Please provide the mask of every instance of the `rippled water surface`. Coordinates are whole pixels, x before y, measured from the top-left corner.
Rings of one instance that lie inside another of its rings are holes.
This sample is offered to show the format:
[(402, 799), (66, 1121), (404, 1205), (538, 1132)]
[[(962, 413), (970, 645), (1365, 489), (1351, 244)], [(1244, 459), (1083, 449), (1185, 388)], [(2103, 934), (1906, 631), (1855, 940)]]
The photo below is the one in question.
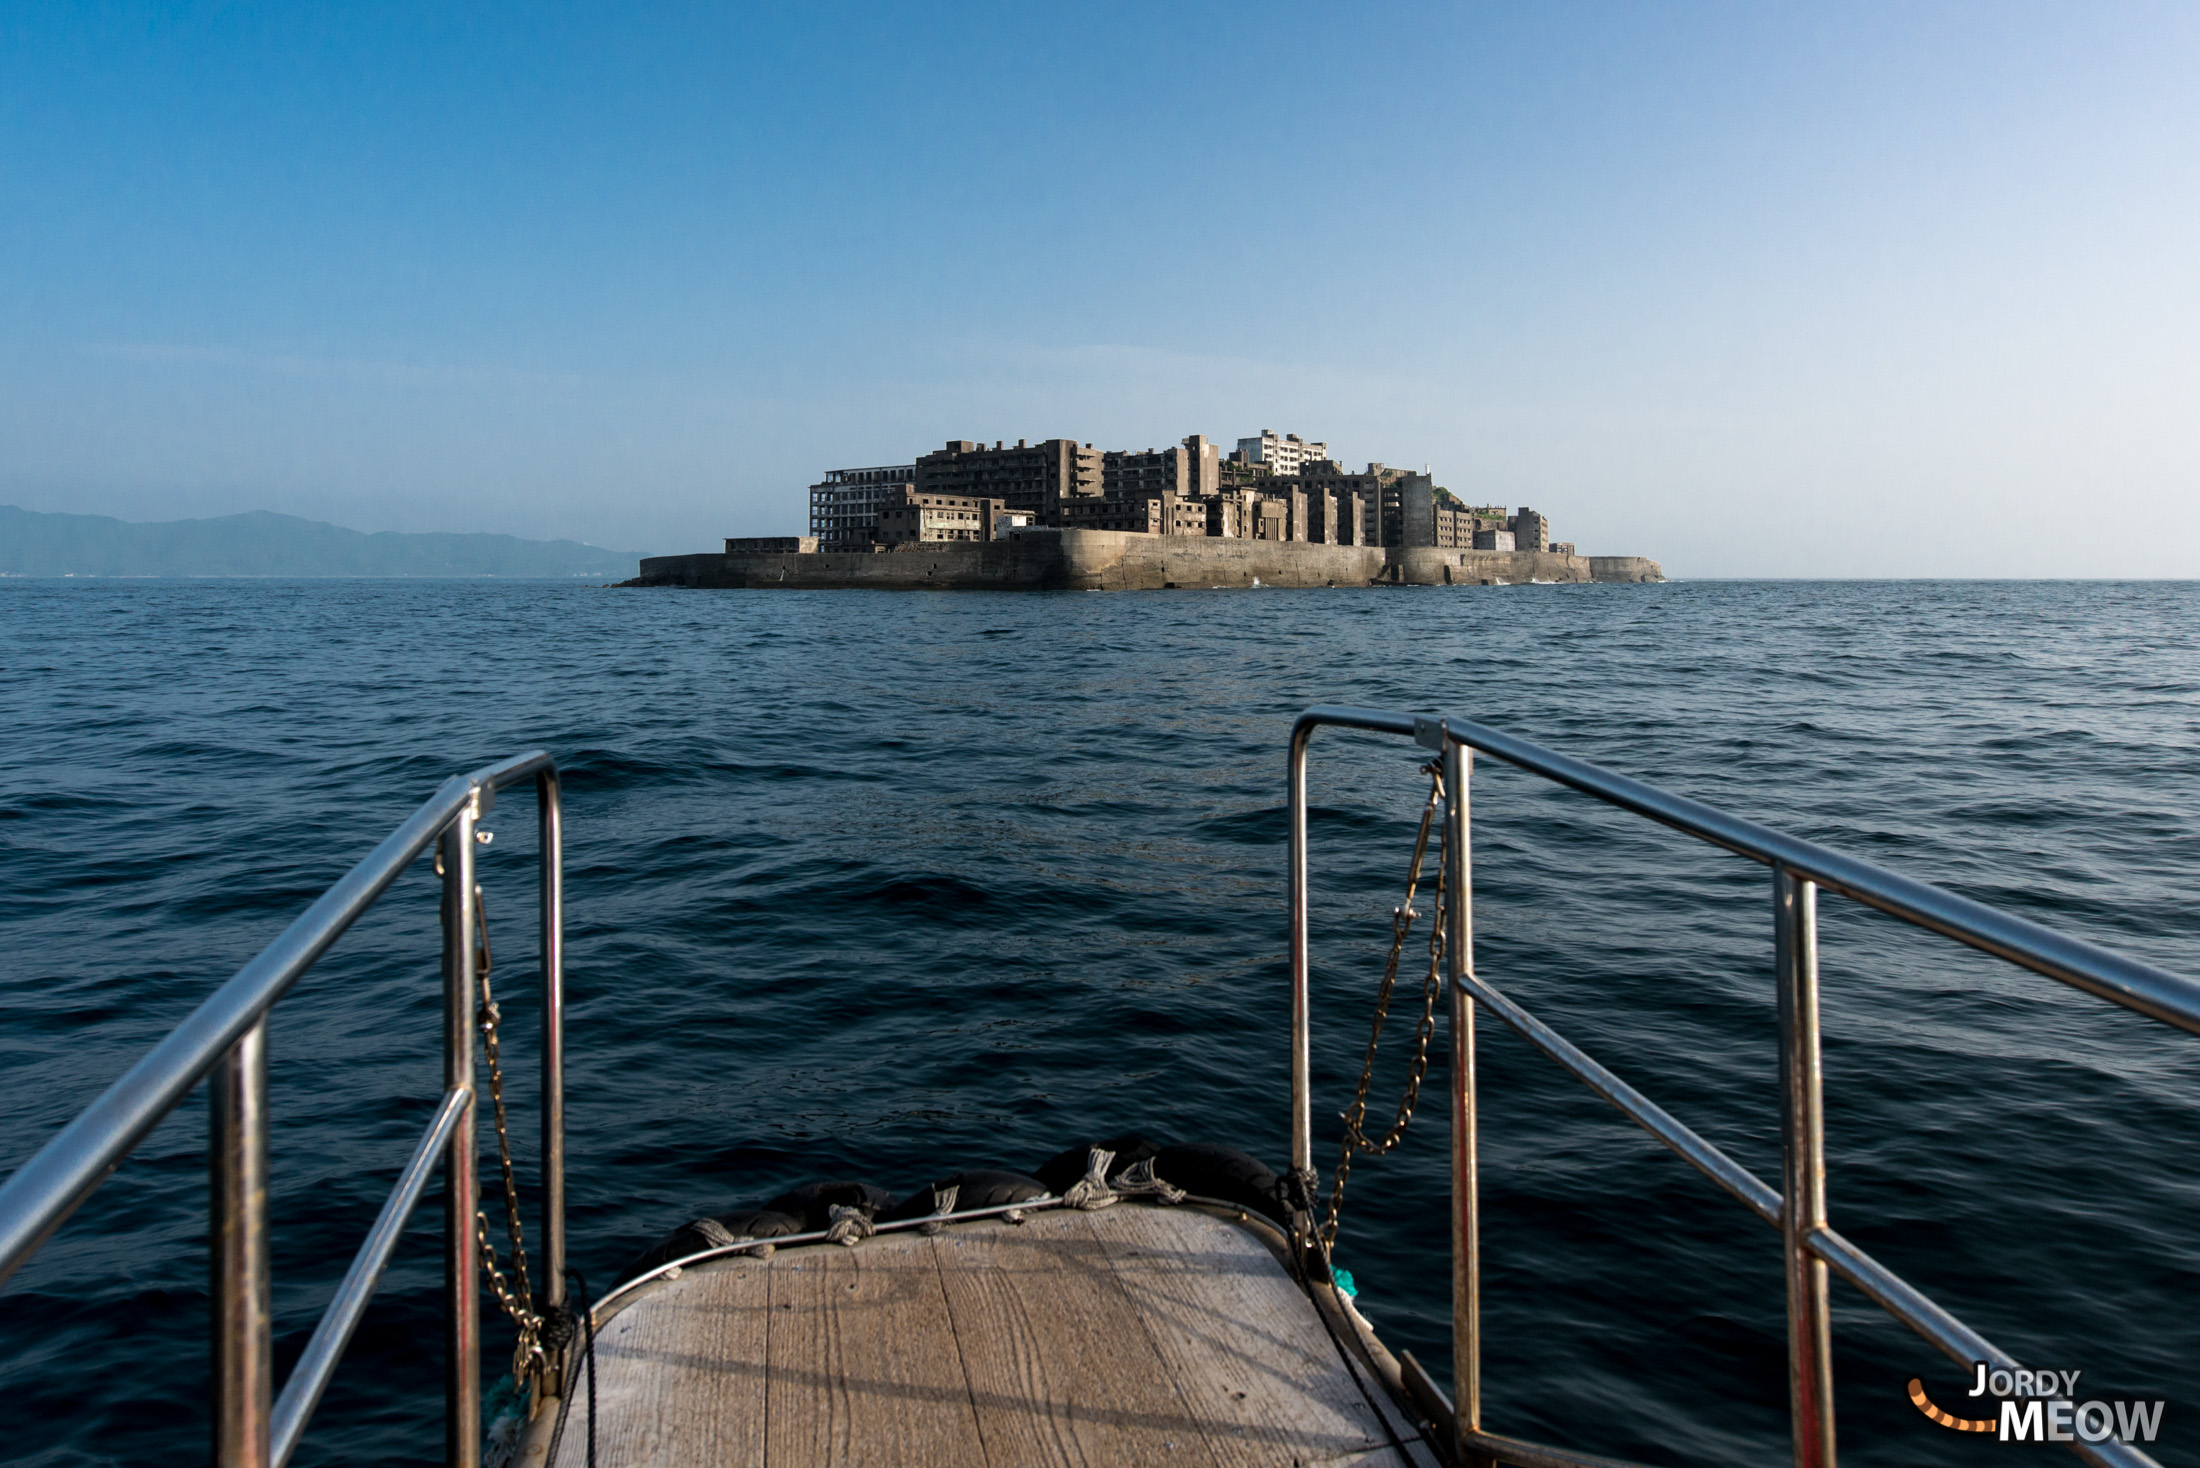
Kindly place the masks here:
[[(1743, 584), (1049, 595), (625, 591), (542, 584), (141, 582), (0, 585), (0, 1165), (13, 1168), (454, 771), (539, 746), (568, 771), (573, 1258), (599, 1281), (665, 1228), (830, 1173), (906, 1190), (962, 1165), (1020, 1166), (1110, 1130), (1240, 1144), (1281, 1165), (1288, 1145), (1282, 761), (1293, 714), (1314, 701), (1461, 712), (2180, 970), (2200, 973), (2200, 587), (2157, 584)], [(1829, 898), (1822, 904), (1830, 1187), (1835, 1226), (2029, 1363), (2085, 1371), (2083, 1396), (2168, 1398), (2160, 1461), (2200, 1461), (2200, 1043)], [(1485, 1025), (1481, 1064), (1487, 1419), (1495, 1429), (1667, 1465), (1770, 1463), (1786, 1451), (1782, 1284), (1775, 1235), (1508, 1032)], [(1477, 960), (1487, 976), (1771, 1181), (1780, 1173), (1768, 874), (1485, 761), (1474, 781)], [(38, 1464), (193, 1460), (205, 1439), (204, 1110), (198, 1102), (168, 1122), (0, 1296), (0, 1455)], [(440, 1089), (434, 879), (423, 863), (278, 1010), (271, 1029), (277, 1350), (287, 1370)], [(1325, 733), (1314, 754), (1318, 1117), (1325, 1167), (1357, 1064), (1423, 785), (1408, 745)], [(424, 1210), (305, 1443), (300, 1462), (432, 1462), (441, 1456), (437, 1208)], [(1431, 1103), (1400, 1152), (1356, 1169), (1339, 1253), (1380, 1330), (1443, 1374), (1448, 1357), (1443, 1108)], [(1912, 1374), (1962, 1411), (1963, 1374), (1839, 1284), (1836, 1349), (1843, 1460), (1888, 1465), (1978, 1462), (2016, 1450), (1927, 1424), (1903, 1395)], [(532, 812), (515, 791), (482, 858), (532, 1173)]]

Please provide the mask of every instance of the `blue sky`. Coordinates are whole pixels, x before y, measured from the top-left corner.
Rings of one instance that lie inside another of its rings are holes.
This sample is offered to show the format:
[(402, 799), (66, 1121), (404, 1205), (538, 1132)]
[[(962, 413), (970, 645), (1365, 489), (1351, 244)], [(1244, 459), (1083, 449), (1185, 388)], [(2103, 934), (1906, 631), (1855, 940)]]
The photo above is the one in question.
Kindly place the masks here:
[(0, 501), (152, 519), (268, 507), (370, 529), (492, 530), (660, 551), (800, 527), (806, 486), (824, 468), (905, 461), (948, 438), (1069, 437), (1126, 448), (1276, 429), (1327, 439), (1345, 461), (1424, 465), (1469, 499), (1535, 505), (1587, 551), (1653, 554), (1679, 575), (2200, 575), (2200, 8), (2000, 4), (1651, 4), (537, 7), (12, 7), (0, 12)]

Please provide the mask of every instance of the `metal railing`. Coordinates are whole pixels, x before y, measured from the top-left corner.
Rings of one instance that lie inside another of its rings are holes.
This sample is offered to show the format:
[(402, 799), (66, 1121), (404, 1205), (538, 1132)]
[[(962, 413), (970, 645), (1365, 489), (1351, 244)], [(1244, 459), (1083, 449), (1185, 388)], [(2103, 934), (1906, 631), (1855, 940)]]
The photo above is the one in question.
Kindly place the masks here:
[[(476, 967), (476, 827), (500, 789), (532, 775), (537, 789), (540, 836), (542, 1217), (546, 1307), (564, 1303), (562, 835), (559, 775), (550, 755), (536, 751), (453, 778), (0, 1186), (0, 1283), (13, 1274), (202, 1079), (208, 1079), (214, 1456), (221, 1468), (281, 1468), (290, 1458), (440, 1158), (445, 1177), (446, 1459), (455, 1468), (477, 1468), (482, 1444), (476, 1264), (475, 1033), (481, 983)], [(441, 872), (444, 1086), (440, 1104), (280, 1393), (273, 1396), (267, 1209), (266, 1015), (421, 853), (438, 845)]]
[[(1325, 726), (1404, 736), (1440, 752), (1445, 793), (1443, 860), (1449, 893), (1445, 946), (1453, 1052), (1451, 1087), (1454, 1390), (1450, 1401), (1458, 1460), (1539, 1468), (1609, 1468), (1613, 1460), (1492, 1435), (1482, 1426), (1474, 1010), (1484, 1007), (1782, 1233), (1785, 1266), (1793, 1454), (1798, 1468), (1834, 1468), (1835, 1445), (1828, 1272), (1845, 1278), (1886, 1311), (1968, 1370), (1974, 1362), (2013, 1372), (2019, 1363), (1833, 1230), (1827, 1218), (1816, 932), (1816, 892), (1830, 891), (2192, 1033), (2200, 1034), (2200, 984), (1966, 899), (1469, 721), (1319, 705), (1297, 719), (1289, 752), (1292, 1021), (1292, 1167), (1305, 1178), (1313, 1167), (1309, 1026), (1307, 754), (1313, 732)], [(1771, 867), (1782, 1086), (1783, 1180), (1772, 1188), (1475, 974), (1473, 962), (1469, 784), (1474, 750)], [(2143, 1468), (2155, 1460), (2128, 1443), (2072, 1441), (2069, 1447), (2090, 1464)]]

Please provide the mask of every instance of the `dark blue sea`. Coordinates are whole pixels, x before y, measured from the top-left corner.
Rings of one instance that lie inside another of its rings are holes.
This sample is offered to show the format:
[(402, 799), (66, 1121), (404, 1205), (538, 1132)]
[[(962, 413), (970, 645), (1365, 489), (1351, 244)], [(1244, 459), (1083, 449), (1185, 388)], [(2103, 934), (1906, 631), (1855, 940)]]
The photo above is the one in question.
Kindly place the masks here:
[[(1467, 715), (2190, 974), (2200, 963), (2200, 587), (2179, 584), (1809, 583), (1042, 595), (642, 591), (531, 583), (142, 581), (0, 583), (0, 1167), (15, 1167), (451, 774), (535, 746), (562, 761), (569, 809), (572, 1256), (599, 1287), (658, 1233), (823, 1175), (858, 1176), (899, 1192), (966, 1165), (1021, 1167), (1110, 1131), (1229, 1143), (1288, 1160), (1284, 743), (1304, 705), (1341, 701)], [(2080, 1397), (2168, 1399), (2158, 1459), (2200, 1465), (2200, 1041), (1828, 897), (1822, 905), (1830, 1197), (1835, 1226), (2028, 1363), (2084, 1371)], [(1787, 1454), (1782, 1290), (1777, 1235), (1506, 1030), (1484, 1023), (1481, 1064), (1487, 1421), (1494, 1430), (1667, 1465), (1771, 1463)], [(1477, 959), (1481, 972), (1774, 1184), (1780, 1170), (1768, 872), (1485, 761), (1474, 778)], [(175, 1115), (0, 1295), (0, 1457), (43, 1465), (198, 1461), (207, 1438), (204, 1107)], [(435, 878), (422, 862), (276, 1012), (271, 1028), (277, 1365), (288, 1370), (440, 1090)], [(1411, 745), (1324, 733), (1313, 761), (1319, 1161), (1332, 1166), (1425, 785)], [(438, 1213), (430, 1201), (309, 1432), (301, 1463), (429, 1463), (441, 1458)], [(1338, 1251), (1378, 1329), (1449, 1379), (1442, 1041), (1426, 1107), (1398, 1154), (1357, 1165)], [(1966, 1374), (1837, 1283), (1841, 1453), (1852, 1466), (1999, 1462), (2015, 1448), (1929, 1424), (1905, 1398), (1910, 1376), (1960, 1413)], [(508, 793), (483, 862), (527, 1181), (533, 1181), (533, 802)], [(1375, 1104), (1395, 1099), (1404, 1045), (1392, 1040)], [(511, 1337), (488, 1321), (492, 1376)]]

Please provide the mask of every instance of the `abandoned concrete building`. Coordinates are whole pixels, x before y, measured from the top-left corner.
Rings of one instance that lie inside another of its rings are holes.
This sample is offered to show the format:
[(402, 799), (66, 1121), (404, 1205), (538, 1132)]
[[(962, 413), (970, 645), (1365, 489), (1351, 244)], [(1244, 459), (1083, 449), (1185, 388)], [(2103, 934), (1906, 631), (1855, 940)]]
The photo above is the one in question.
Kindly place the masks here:
[(1115, 451), (1064, 438), (1014, 444), (955, 440), (907, 465), (829, 471), (810, 491), (810, 537), (819, 550), (889, 549), (929, 543), (994, 540), (1031, 526), (1360, 546), (1552, 550), (1548, 518), (1531, 509), (1464, 505), (1430, 475), (1373, 464), (1350, 473), (1328, 457), (1327, 445), (1264, 430), (1227, 454), (1201, 434), (1170, 448)]
[(928, 493), (913, 485), (898, 487), (877, 511), (875, 543), (882, 546), (923, 543), (992, 540), (1006, 529), (1000, 525), (1008, 506), (996, 497)]
[(810, 486), (810, 533), (824, 549), (857, 549), (873, 544), (878, 512), (894, 492), (915, 486), (916, 472), (914, 464), (828, 471), (821, 482)]
[(1305, 441), (1295, 434), (1278, 435), (1264, 428), (1257, 436), (1237, 440), (1237, 452), (1243, 462), (1266, 465), (1272, 473), (1283, 475), (1296, 474), (1305, 464), (1328, 459), (1327, 444)]
[(1102, 454), (1073, 440), (1053, 439), (1033, 445), (1021, 440), (1013, 447), (997, 443), (990, 448), (972, 441), (950, 441), (941, 449), (920, 457), (915, 464), (917, 489), (924, 493), (990, 497), (1001, 500), (1006, 507), (1040, 516), (1040, 523), (1053, 524), (1063, 501), (1103, 497)]

